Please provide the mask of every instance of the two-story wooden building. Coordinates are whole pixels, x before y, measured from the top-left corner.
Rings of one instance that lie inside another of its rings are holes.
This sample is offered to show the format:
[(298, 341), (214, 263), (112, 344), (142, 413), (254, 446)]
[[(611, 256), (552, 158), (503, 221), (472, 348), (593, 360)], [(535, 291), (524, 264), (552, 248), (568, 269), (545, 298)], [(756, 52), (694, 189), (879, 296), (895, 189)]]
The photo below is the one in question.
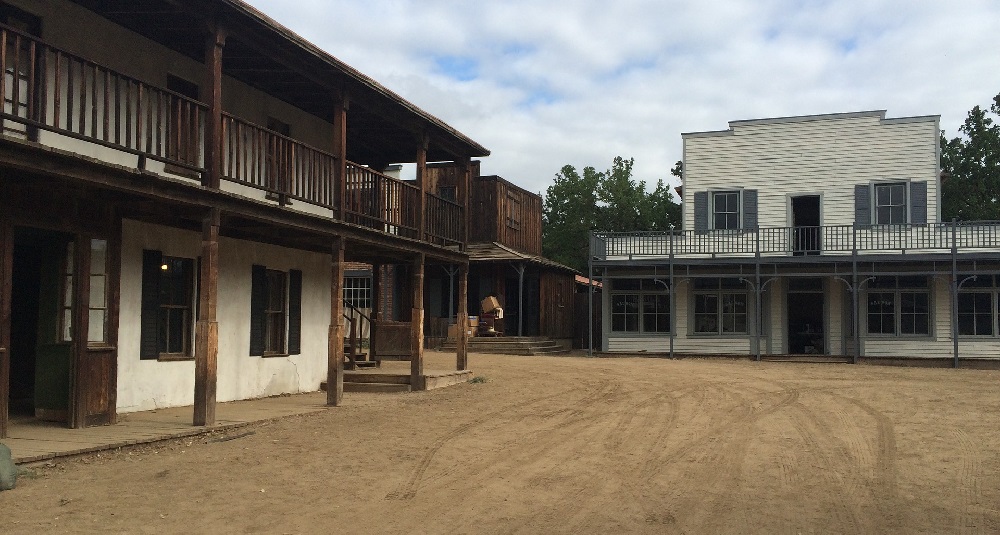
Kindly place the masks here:
[(846, 356), (851, 359), (938, 358), (953, 365), (1000, 356), (1000, 253), (1000, 224), (941, 222), (938, 116), (887, 119), (883, 111), (732, 121), (727, 130), (683, 134), (683, 229), (664, 233), (596, 233), (591, 242), (593, 273), (604, 281), (603, 351), (746, 355), (796, 354)]
[[(463, 294), (468, 273), (467, 212), (470, 159), (489, 155), (484, 147), (238, 0), (147, 0), (127, 2), (80, 0), (6, 0), (0, 4), (0, 92), (3, 96), (0, 139), (0, 438), (13, 418), (59, 419), (74, 427), (110, 422), (120, 413), (193, 403), (195, 424), (213, 423), (215, 402), (317, 390), (322, 380), (341, 385), (344, 331), (342, 290), (346, 262), (409, 265), (412, 378), (418, 388), (421, 375), (424, 271), (438, 265), (456, 266)], [(447, 199), (428, 191), (423, 177), (428, 161), (449, 162), (462, 172), (454, 195)], [(417, 182), (404, 182), (381, 172), (393, 163), (416, 163)], [(342, 390), (332, 387), (327, 401), (337, 404)], [(466, 365), (460, 346), (458, 367)]]

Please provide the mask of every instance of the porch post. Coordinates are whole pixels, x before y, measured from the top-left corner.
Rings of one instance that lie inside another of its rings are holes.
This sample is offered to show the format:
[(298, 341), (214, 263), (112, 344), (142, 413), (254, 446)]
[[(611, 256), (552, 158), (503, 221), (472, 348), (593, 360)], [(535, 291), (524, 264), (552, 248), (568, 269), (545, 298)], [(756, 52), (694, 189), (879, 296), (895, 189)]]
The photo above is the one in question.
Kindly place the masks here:
[(213, 208), (203, 221), (202, 236), (201, 282), (199, 286), (199, 315), (196, 325), (195, 358), (195, 383), (193, 424), (197, 426), (211, 426), (215, 424), (215, 414), (217, 378), (218, 338), (217, 305), (218, 301), (218, 281), (219, 259), (218, 239), (221, 222), (221, 214), (219, 208)]
[(0, 439), (6, 438), (8, 430), (8, 406), (10, 379), (10, 340), (11, 304), (13, 249), (13, 230), (5, 206), (0, 212)]
[(426, 169), (427, 163), (427, 155), (429, 144), (429, 140), (426, 134), (420, 137), (416, 163), (416, 180), (420, 189), (418, 205), (418, 234), (417, 239), (422, 241), (426, 239), (426, 195), (428, 190)]
[(88, 370), (85, 366), (88, 360), (87, 355), (89, 324), (89, 308), (91, 257), (91, 239), (89, 235), (76, 234), (73, 257), (73, 283), (72, 332), (71, 390), (69, 417), (70, 427), (80, 429), (86, 427), (88, 389), (94, 387), (86, 381)]
[(216, 189), (220, 187), (222, 167), (222, 54), (228, 32), (221, 26), (216, 25), (213, 31), (206, 40), (205, 55), (205, 77), (208, 94), (207, 102), (209, 106), (208, 113), (205, 124), (204, 143), (204, 158), (205, 172), (202, 178), (203, 186)]
[(456, 367), (458, 371), (468, 370), (468, 328), (469, 324), (468, 311), (468, 284), (469, 264), (462, 264), (459, 268), (459, 288), (457, 320), (458, 331), (457, 342), (457, 360)]
[(340, 406), (343, 396), (344, 355), (344, 316), (343, 286), (345, 267), (344, 257), (345, 249), (345, 239), (339, 236), (334, 238), (332, 246), (331, 298), (330, 324), (328, 338), (327, 406)]
[(380, 264), (372, 264), (372, 270), (371, 303), (370, 314), (369, 337), (369, 351), (370, 359), (380, 363), (380, 359), (377, 354), (375, 341), (377, 333), (377, 325), (381, 318), (382, 314), (383, 301), (382, 296), (382, 276), (383, 266)]
[(334, 96), (333, 129), (333, 141), (331, 151), (337, 160), (334, 168), (333, 185), (334, 198), (336, 205), (336, 209), (341, 221), (346, 221), (346, 207), (347, 190), (346, 185), (347, 165), (346, 161), (347, 127), (347, 112), (349, 108), (349, 97), (346, 92), (340, 91)]
[(526, 267), (524, 263), (520, 263), (515, 268), (519, 276), (518, 309), (518, 337), (523, 336), (523, 300), (525, 276), (525, 271)]
[(463, 226), (460, 234), (461, 238), (461, 250), (466, 251), (469, 238), (469, 231), (472, 212), (470, 207), (471, 175), (471, 162), (470, 158), (466, 157), (461, 160), (462, 177), (459, 181), (459, 186), (457, 200), (462, 205), (464, 217), (462, 223)]
[(417, 254), (413, 262), (413, 269), (411, 286), (413, 299), (411, 318), (411, 386), (413, 390), (423, 390), (424, 357), (423, 350), (424, 335), (423, 331), (424, 309), (423, 297), (424, 277), (424, 264), (425, 258), (423, 254)]

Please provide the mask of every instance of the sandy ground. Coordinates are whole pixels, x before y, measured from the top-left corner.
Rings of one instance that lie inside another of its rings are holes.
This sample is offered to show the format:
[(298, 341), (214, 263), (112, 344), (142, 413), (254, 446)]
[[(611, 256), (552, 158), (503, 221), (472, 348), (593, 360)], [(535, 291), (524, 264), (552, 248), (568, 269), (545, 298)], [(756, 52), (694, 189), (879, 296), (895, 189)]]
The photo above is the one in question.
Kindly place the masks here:
[[(347, 394), (345, 407), (256, 426), (254, 434), (226, 441), (203, 437), (35, 466), (15, 491), (0, 493), (0, 533), (634, 533), (1000, 533), (1000, 376), (999, 372), (695, 360), (551, 358), (473, 355), (473, 370), (487, 381), (416, 394)], [(454, 357), (431, 354), (428, 369), (448, 369)]]

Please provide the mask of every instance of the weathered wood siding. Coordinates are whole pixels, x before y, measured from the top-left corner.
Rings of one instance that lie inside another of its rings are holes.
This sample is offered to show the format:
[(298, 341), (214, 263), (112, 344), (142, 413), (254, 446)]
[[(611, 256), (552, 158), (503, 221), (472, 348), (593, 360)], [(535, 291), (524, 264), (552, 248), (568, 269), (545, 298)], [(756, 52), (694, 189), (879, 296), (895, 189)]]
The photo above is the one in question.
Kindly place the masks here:
[(570, 339), (574, 337), (574, 299), (575, 285), (574, 276), (568, 273), (541, 272), (540, 276), (539, 331), (540, 335), (561, 339)]
[(739, 189), (758, 190), (758, 224), (763, 227), (791, 226), (790, 195), (821, 195), (821, 225), (852, 225), (855, 218), (854, 185), (885, 181), (927, 181), (927, 221), (940, 221), (938, 175), (938, 116), (898, 119), (882, 119), (881, 111), (800, 118), (732, 122), (728, 131), (684, 134), (684, 229), (695, 229), (694, 193), (708, 190)]
[(470, 241), (474, 243), (496, 242), (524, 253), (541, 256), (542, 199), (539, 195), (528, 192), (497, 176), (474, 177), (471, 191), (470, 232)]

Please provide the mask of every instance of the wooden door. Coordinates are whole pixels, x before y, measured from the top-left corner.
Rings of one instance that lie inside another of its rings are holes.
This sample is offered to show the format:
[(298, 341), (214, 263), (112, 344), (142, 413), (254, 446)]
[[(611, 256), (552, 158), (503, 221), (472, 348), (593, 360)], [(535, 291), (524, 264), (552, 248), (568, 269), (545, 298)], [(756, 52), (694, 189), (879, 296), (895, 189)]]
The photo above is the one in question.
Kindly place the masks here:
[(0, 213), (0, 439), (5, 438), (7, 434), (9, 413), (8, 406), (10, 383), (10, 333), (13, 243), (13, 233), (8, 218)]
[(110, 239), (78, 235), (75, 242), (74, 274), (73, 325), (72, 386), (70, 426), (77, 428), (114, 423), (116, 401), (118, 298), (119, 232), (113, 232)]

